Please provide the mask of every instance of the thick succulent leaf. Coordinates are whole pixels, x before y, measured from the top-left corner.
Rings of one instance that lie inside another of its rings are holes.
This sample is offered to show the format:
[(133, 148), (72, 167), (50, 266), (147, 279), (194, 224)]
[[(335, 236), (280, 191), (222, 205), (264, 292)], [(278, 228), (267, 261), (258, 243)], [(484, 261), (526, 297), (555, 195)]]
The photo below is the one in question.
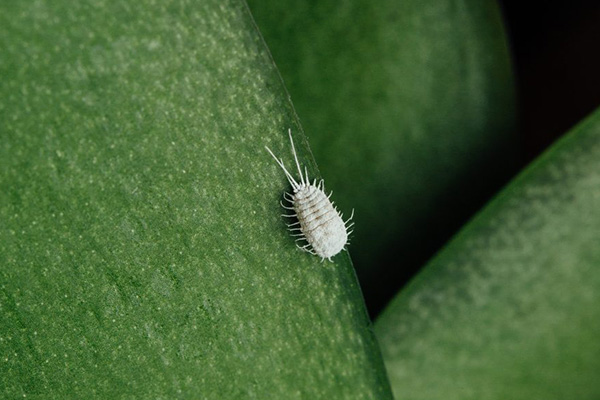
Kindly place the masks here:
[(596, 399), (600, 398), (600, 251), (600, 109), (595, 114), (557, 143), (529, 167), (491, 202), (396, 298), (377, 321), (376, 330), (396, 397), (406, 399)]
[(3, 2), (0, 6), (0, 165), (0, 398), (224, 398), (388, 398), (390, 391), (349, 257), (346, 252), (329, 263), (297, 250), (280, 216), (279, 200), (288, 183), (263, 146), (268, 145), (288, 163), (292, 161), (286, 129), (294, 129), (299, 154), (312, 175), (318, 176), (305, 139), (300, 134), (286, 91), (242, 1), (61, 1)]
[(514, 90), (506, 42), (497, 4), (492, 0), (383, 0), (307, 1), (249, 0), (252, 11), (285, 81), (328, 185), (333, 189), (342, 210), (349, 212), (354, 206), (357, 223), (351, 251), (368, 302), (375, 311), (397, 290), (399, 285), (428, 259), (510, 175), (514, 151)]

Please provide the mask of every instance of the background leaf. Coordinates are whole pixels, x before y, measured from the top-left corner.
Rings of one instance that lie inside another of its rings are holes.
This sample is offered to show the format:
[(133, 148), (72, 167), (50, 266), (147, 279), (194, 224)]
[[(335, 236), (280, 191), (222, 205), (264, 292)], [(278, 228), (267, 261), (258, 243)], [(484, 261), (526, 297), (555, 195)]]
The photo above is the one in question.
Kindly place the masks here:
[[(290, 163), (287, 128), (299, 129), (283, 85), (242, 1), (111, 1), (61, 2), (3, 2), (0, 8), (0, 132), (0, 266), (0, 397), (87, 398), (388, 398), (391, 394), (350, 261), (345, 252), (331, 265), (296, 249), (281, 219), (279, 201), (286, 186), (284, 176), (262, 146), (268, 145)], [(296, 134), (300, 156), (313, 176), (319, 176), (304, 139)]]
[(490, 0), (413, 0), (372, 2), (367, 0), (313, 1), (249, 0), (253, 14), (280, 70), (308, 135), (328, 187), (333, 190), (342, 210), (347, 212), (356, 207), (356, 228), (351, 251), (369, 307), (374, 314), (397, 290), (501, 184), (513, 172), (515, 151), (514, 118), (514, 90), (506, 42), (497, 3)]
[(458, 235), (396, 298), (376, 322), (376, 329), (395, 395), (404, 399), (596, 399), (600, 397), (598, 374), (600, 367), (600, 268), (600, 207), (600, 109), (538, 159), (473, 220)]

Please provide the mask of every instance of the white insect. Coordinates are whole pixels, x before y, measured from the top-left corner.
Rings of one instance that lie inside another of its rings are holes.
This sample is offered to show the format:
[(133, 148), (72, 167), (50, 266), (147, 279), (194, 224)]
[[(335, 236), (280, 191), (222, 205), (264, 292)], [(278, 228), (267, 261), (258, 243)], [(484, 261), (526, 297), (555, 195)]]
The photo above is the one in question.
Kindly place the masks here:
[(287, 207), (281, 202), (282, 207), (288, 210), (292, 210), (296, 213), (289, 215), (283, 214), (284, 217), (298, 218), (297, 222), (286, 225), (296, 234), (292, 235), (299, 238), (295, 241), (307, 241), (304, 246), (297, 245), (300, 249), (311, 253), (329, 261), (349, 244), (348, 238), (352, 231), (347, 231), (354, 223), (347, 225), (352, 219), (354, 211), (348, 220), (343, 221), (343, 215), (336, 209), (330, 199), (332, 192), (327, 196), (324, 192), (324, 181), (320, 180), (317, 186), (316, 178), (311, 185), (306, 167), (304, 169), (304, 177), (301, 169), (295, 149), (290, 128), (289, 135), (293, 154), (300, 177), (300, 182), (296, 181), (284, 166), (282, 159), (278, 159), (269, 148), (265, 146), (267, 150), (283, 170), (293, 190), (293, 195), (284, 191), (284, 198), (291, 203), (292, 207)]

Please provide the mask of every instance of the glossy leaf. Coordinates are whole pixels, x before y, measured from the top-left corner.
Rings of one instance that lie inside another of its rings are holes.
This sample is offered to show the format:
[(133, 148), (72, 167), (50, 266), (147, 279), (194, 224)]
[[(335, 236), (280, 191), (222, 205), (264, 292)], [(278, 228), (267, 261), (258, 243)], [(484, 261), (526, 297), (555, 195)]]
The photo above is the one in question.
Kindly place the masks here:
[(600, 245), (600, 109), (531, 165), (453, 239), (394, 300), (377, 321), (376, 330), (396, 398), (405, 399), (596, 399), (600, 397), (600, 340)]
[(279, 200), (287, 186), (284, 175), (264, 149), (267, 144), (288, 163), (292, 161), (286, 129), (293, 128), (301, 159), (315, 178), (319, 175), (277, 72), (243, 2), (239, 1), (62, 1), (4, 2), (0, 6), (0, 222), (0, 398), (287, 398), (389, 398), (389, 388), (349, 257), (344, 253), (329, 264), (297, 249), (280, 216)]

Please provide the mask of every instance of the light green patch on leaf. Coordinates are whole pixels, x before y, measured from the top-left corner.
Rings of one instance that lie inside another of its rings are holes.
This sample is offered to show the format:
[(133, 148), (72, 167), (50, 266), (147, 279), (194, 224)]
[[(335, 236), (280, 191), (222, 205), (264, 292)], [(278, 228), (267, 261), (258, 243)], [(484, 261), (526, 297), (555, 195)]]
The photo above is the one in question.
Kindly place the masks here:
[(600, 339), (600, 145), (600, 109), (537, 160), (494, 199), (398, 296), (376, 322), (376, 329), (395, 395), (398, 399), (596, 399), (600, 397)]
[(242, 1), (102, 1), (78, 2), (62, 1), (4, 2), (0, 7), (0, 224), (0, 398), (204, 398), (208, 399), (389, 398), (389, 387), (349, 257), (344, 253), (329, 264), (296, 249), (280, 216), (279, 200), (287, 185), (284, 176), (263, 147), (267, 144), (289, 164), (291, 157), (286, 129), (293, 128), (301, 160), (315, 178), (319, 175), (277, 72)]
[(515, 151), (514, 118), (514, 87), (504, 31), (498, 6), (493, 0), (385, 0), (311, 1), (249, 0), (252, 11), (286, 83), (328, 187), (333, 190), (342, 211), (356, 210), (356, 228), (351, 250), (368, 302), (384, 301), (404, 278), (422, 265), (510, 174)]

